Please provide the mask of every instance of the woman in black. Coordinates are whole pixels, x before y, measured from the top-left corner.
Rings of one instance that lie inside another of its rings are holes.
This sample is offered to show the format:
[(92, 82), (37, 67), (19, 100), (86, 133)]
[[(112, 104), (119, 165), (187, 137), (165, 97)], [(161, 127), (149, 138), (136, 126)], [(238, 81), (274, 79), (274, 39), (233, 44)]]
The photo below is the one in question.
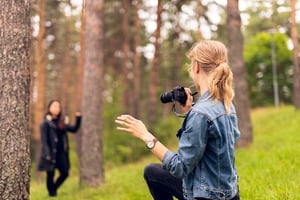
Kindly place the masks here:
[[(61, 185), (65, 181), (69, 174), (70, 163), (69, 158), (69, 144), (67, 134), (67, 132), (75, 133), (80, 127), (81, 119), (81, 115), (78, 111), (76, 114), (76, 122), (74, 126), (70, 125), (62, 119), (62, 110), (60, 102), (57, 100), (51, 100), (48, 105), (48, 109), (44, 120), (41, 124), (41, 135), (42, 149), (40, 161), (38, 166), (38, 170), (42, 171), (46, 171), (47, 175), (46, 182), (48, 191), (50, 196), (57, 196), (57, 190)], [(55, 175), (55, 169), (59, 169), (58, 170), (60, 174), (56, 180), (54, 179)]]

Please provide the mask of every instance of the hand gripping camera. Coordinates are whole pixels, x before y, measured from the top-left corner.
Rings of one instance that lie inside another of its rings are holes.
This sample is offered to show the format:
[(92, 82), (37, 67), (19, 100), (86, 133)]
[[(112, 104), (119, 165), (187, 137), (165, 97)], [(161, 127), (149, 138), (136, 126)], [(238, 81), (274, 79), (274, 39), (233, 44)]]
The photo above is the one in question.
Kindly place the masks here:
[[(176, 103), (176, 101), (180, 103), (180, 104), (184, 106), (186, 103), (187, 99), (187, 95), (186, 95), (184, 87), (178, 86), (174, 88), (171, 91), (163, 93), (160, 98), (160, 99), (162, 103), (166, 103), (173, 102), (173, 106), (172, 109), (176, 116), (179, 117), (185, 117), (185, 114), (181, 114), (176, 111), (175, 101)], [(197, 94), (197, 92), (195, 92), (191, 94), (193, 96)]]
[(187, 95), (186, 95), (184, 87), (178, 86), (174, 88), (171, 91), (163, 93), (160, 98), (160, 99), (162, 103), (167, 103), (171, 102), (178, 101), (180, 104), (185, 105), (187, 99)]

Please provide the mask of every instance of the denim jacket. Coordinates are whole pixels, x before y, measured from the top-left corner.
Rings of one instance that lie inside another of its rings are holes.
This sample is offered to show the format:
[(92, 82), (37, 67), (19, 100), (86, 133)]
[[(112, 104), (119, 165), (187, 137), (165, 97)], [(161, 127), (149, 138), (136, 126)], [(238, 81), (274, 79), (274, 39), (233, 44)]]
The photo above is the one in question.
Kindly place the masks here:
[(238, 177), (235, 165), (235, 155), (234, 151), (235, 145), (240, 134), (238, 127), (237, 117), (235, 109), (231, 104), (231, 113), (227, 114), (223, 103), (218, 101), (215, 102), (213, 98), (208, 98), (210, 94), (207, 90), (198, 100), (192, 108), (187, 114), (179, 133), (179, 144), (177, 154), (169, 150), (165, 155), (162, 162), (165, 169), (175, 176), (183, 179), (183, 191), (185, 199), (192, 200), (197, 197), (219, 200), (227, 200), (233, 198), (238, 191)]

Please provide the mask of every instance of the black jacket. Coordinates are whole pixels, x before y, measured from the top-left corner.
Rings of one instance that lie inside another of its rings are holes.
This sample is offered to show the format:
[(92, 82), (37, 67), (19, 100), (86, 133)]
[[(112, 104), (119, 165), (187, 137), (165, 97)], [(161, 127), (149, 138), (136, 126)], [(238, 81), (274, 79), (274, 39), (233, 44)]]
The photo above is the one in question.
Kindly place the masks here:
[(41, 155), (38, 166), (38, 170), (43, 171), (53, 171), (55, 167), (56, 163), (56, 158), (58, 138), (57, 136), (58, 132), (63, 135), (62, 136), (64, 147), (63, 150), (63, 154), (65, 154), (65, 158), (67, 161), (67, 169), (69, 169), (69, 160), (68, 156), (69, 146), (67, 132), (77, 133), (76, 132), (80, 127), (81, 121), (81, 117), (77, 115), (75, 125), (73, 125), (65, 124), (63, 130), (59, 130), (57, 124), (53, 120), (45, 118), (45, 120), (41, 123), (40, 127), (41, 137), (42, 148)]

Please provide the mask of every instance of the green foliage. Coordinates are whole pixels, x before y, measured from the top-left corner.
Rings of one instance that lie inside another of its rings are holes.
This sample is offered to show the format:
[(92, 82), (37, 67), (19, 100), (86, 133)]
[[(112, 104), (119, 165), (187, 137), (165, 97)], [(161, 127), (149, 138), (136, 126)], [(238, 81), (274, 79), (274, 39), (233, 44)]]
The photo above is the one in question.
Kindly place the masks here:
[(290, 103), (292, 98), (292, 72), (291, 74), (292, 66), (292, 52), (288, 48), (287, 43), (288, 39), (286, 35), (279, 33), (269, 34), (265, 32), (258, 33), (254, 38), (247, 41), (245, 48), (244, 54), (247, 71), (247, 78), (249, 87), (250, 99), (252, 106), (259, 106), (272, 105), (273, 101), (273, 84), (272, 61), (272, 51), (271, 46), (274, 41), (275, 65), (276, 63), (278, 81), (279, 93), (279, 98), (282, 103)]
[[(150, 152), (146, 149), (144, 144), (131, 136), (123, 132), (116, 130), (116, 125), (114, 121), (118, 115), (122, 114), (120, 107), (113, 103), (107, 103), (106, 108), (107, 108), (104, 112), (104, 158), (106, 166), (117, 166), (122, 164), (131, 162), (136, 161)], [(179, 128), (183, 118), (179, 118), (174, 115), (170, 113), (166, 118), (160, 119), (155, 127), (148, 127), (146, 121), (145, 123), (148, 128), (152, 130), (154, 135), (159, 138), (161, 142), (175, 143), (177, 142), (176, 133)], [(163, 109), (164, 105), (161, 105)]]
[(177, 139), (176, 134), (179, 128), (180, 130), (181, 126), (181, 125), (183, 121), (183, 118), (176, 117), (173, 113), (167, 117), (160, 120), (157, 125), (154, 135), (161, 141), (165, 144), (177, 144)]
[[(300, 177), (300, 161), (297, 156), (300, 154), (300, 140), (299, 135), (300, 123), (300, 112), (294, 110), (293, 106), (287, 106), (276, 108), (267, 108), (257, 109), (252, 111), (252, 117), (254, 132), (254, 141), (252, 145), (246, 148), (236, 149), (236, 157), (239, 180), (241, 199), (246, 200), (272, 200), (276, 199), (293, 200), (298, 199), (300, 188), (298, 181)], [(74, 152), (71, 152), (72, 165), (70, 177), (58, 192), (57, 200), (112, 200), (116, 199), (129, 200), (150, 200), (151, 196), (143, 179), (143, 169), (149, 162), (158, 162), (158, 160), (148, 152), (148, 156), (137, 162), (116, 167), (107, 166), (105, 171), (106, 183), (96, 188), (80, 188), (78, 184), (78, 166), (74, 156)], [(31, 200), (49, 199), (47, 195), (45, 183), (45, 178), (44, 176), (42, 184), (32, 179), (31, 184)], [(171, 124), (168, 127), (167, 122), (162, 122), (160, 127), (169, 130), (176, 127), (175, 118), (170, 117)], [(170, 147), (176, 148), (174, 143)]]
[(120, 105), (118, 108), (117, 104), (111, 103), (107, 103), (106, 108), (107, 108), (104, 112), (104, 132), (103, 130), (104, 136), (104, 158), (106, 165), (119, 165), (123, 163), (126, 163), (134, 161), (141, 157), (146, 151), (143, 145), (135, 139), (127, 134), (116, 130), (116, 125), (114, 120), (116, 119), (118, 115), (122, 114)]
[(288, 31), (290, 27), (290, 10), (289, 12), (290, 7), (288, 1), (270, 0), (272, 1), (252, 1), (250, 6), (241, 14), (249, 16), (249, 20), (245, 28), (245, 37), (246, 39), (250, 38), (258, 33), (263, 31), (267, 31), (275, 28), (283, 30)]

